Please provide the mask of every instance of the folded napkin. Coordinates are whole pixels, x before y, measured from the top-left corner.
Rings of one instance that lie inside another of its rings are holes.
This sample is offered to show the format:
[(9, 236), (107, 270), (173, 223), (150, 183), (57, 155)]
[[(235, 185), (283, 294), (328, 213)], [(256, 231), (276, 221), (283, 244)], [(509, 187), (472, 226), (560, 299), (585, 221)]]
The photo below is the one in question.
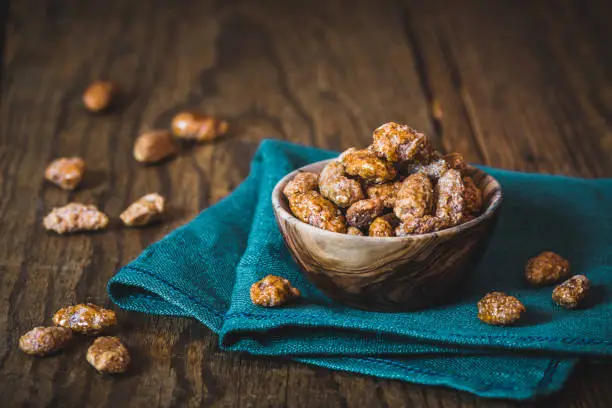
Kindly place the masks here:
[[(484, 168), (502, 183), (505, 198), (497, 229), (487, 252), (479, 267), (452, 303), (427, 310), (407, 313), (379, 313), (356, 310), (334, 302), (317, 290), (302, 274), (286, 248), (275, 221), (271, 204), (271, 190), (285, 174), (308, 163), (334, 157), (337, 153), (267, 139), (260, 146), (252, 162), (250, 175), (230, 196), (204, 211), (189, 223), (149, 247), (134, 261), (120, 270), (108, 283), (110, 298), (123, 309), (153, 314), (194, 317), (218, 334), (220, 348), (268, 356), (284, 356), (291, 359), (334, 369), (425, 384), (445, 385), (488, 397), (527, 399), (559, 390), (580, 356), (609, 356), (612, 352), (612, 180), (590, 180), (522, 173)], [(570, 261), (573, 272), (585, 274), (592, 280), (592, 293), (587, 305), (579, 310), (567, 310), (554, 306), (551, 300), (552, 287), (532, 288), (523, 282), (523, 267), (526, 260), (544, 250), (557, 251)], [(493, 290), (504, 291), (521, 299), (529, 311), (517, 326), (499, 327), (486, 325), (477, 319), (476, 303), (486, 293)], [(249, 295), (250, 285), (268, 274), (286, 277), (303, 293), (300, 300), (280, 308), (264, 308), (252, 304)]]

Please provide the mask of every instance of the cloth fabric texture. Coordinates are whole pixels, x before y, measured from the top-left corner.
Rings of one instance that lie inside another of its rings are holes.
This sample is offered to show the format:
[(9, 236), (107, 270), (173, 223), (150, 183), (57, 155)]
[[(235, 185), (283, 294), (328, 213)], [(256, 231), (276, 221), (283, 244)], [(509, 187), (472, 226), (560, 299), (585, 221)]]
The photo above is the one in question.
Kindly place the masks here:
[[(138, 258), (120, 270), (110, 281), (108, 287), (110, 297), (120, 308), (149, 314), (194, 317), (219, 335), (219, 346), (223, 349), (265, 356), (280, 356), (327, 368), (430, 385), (444, 385), (486, 397), (530, 399), (559, 390), (579, 359), (611, 356), (612, 346), (612, 179), (591, 180), (536, 174), (527, 174), (482, 167), (502, 183), (504, 198), (498, 224), (488, 250), (457, 301), (426, 310), (404, 313), (380, 313), (351, 309), (329, 299), (307, 280), (289, 254), (274, 218), (271, 202), (271, 193), (276, 183), (289, 172), (306, 164), (334, 157), (338, 153), (272, 140), (264, 140), (252, 161), (250, 175), (231, 195), (199, 214), (196, 218), (145, 249)], [(544, 250), (557, 251), (570, 261), (573, 273), (585, 274), (592, 282), (591, 295), (585, 307), (578, 310), (566, 310), (554, 305), (551, 299), (552, 287), (532, 288), (523, 281), (524, 261)], [(477, 319), (476, 303), (486, 293), (494, 290), (503, 291), (518, 297), (528, 309), (525, 319), (515, 326), (501, 327), (486, 325)], [(279, 308), (265, 308), (252, 304), (249, 295), (250, 285), (269, 274), (285, 277), (303, 293), (298, 301)]]

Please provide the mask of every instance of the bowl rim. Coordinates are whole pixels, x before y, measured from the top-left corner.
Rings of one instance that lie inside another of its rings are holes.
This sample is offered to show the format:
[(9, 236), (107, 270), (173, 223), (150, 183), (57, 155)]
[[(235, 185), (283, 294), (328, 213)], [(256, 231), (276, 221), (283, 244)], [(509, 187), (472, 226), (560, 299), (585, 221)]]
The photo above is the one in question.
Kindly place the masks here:
[(376, 237), (353, 235), (325, 230), (311, 225), (302, 221), (296, 217), (289, 211), (283, 208), (282, 202), (285, 198), (282, 191), (287, 182), (295, 176), (298, 172), (309, 171), (304, 169), (317, 165), (323, 165), (332, 161), (337, 160), (337, 157), (325, 160), (317, 161), (298, 168), (287, 174), (277, 182), (272, 192), (271, 197), (272, 204), (275, 215), (292, 224), (309, 229), (316, 233), (324, 236), (337, 237), (341, 236), (350, 240), (357, 240), (361, 242), (367, 241), (392, 242), (410, 241), (455, 235), (460, 232), (474, 227), (495, 216), (501, 205), (503, 200), (503, 196), (502, 187), (498, 180), (486, 172), (474, 166), (468, 164), (467, 167), (471, 170), (485, 175), (490, 178), (496, 189), (495, 193), (491, 199), (492, 203), (488, 206), (484, 212), (474, 219), (456, 226), (445, 229), (424, 234), (414, 234), (398, 237)]

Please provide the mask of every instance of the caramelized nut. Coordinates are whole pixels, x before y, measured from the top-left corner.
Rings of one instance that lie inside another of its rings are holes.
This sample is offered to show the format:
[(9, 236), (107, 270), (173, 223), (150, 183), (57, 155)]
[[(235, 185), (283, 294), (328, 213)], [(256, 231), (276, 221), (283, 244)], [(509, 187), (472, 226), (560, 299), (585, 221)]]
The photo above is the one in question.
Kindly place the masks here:
[(109, 221), (108, 217), (103, 213), (94, 205), (87, 205), (79, 203), (70, 203), (62, 207), (56, 207), (44, 218), (43, 223), (45, 229), (54, 231), (59, 234), (69, 233), (81, 231), (89, 231), (103, 229), (108, 225)]
[(349, 228), (348, 226), (347, 233), (348, 235), (359, 236), (364, 236), (364, 233), (359, 229), (355, 227), (350, 226)]
[(450, 168), (460, 171), (463, 175), (467, 167), (467, 166), (463, 157), (461, 154), (455, 152), (443, 156), (444, 159), (447, 163)]
[(377, 198), (370, 199), (365, 199), (357, 202), (350, 206), (346, 212), (346, 218), (348, 225), (358, 228), (368, 228), (372, 221), (383, 213), (384, 208), (381, 200)]
[(92, 112), (99, 112), (108, 108), (112, 102), (118, 90), (116, 83), (108, 81), (95, 80), (86, 89), (83, 94), (83, 102), (85, 107)]
[(55, 325), (68, 328), (78, 333), (90, 335), (102, 332), (116, 325), (117, 324), (115, 312), (90, 303), (85, 304), (79, 304), (62, 308), (55, 313), (52, 320)]
[(461, 223), (463, 217), (465, 205), (464, 194), (464, 186), (460, 172), (454, 169), (449, 169), (438, 181), (436, 188), (437, 203), (436, 204), (436, 217), (447, 223), (449, 227), (457, 225)]
[(401, 224), (395, 230), (397, 236), (404, 236), (414, 234), (425, 234), (440, 230), (448, 227), (447, 221), (431, 215), (426, 215), (422, 217), (405, 217)]
[(72, 190), (76, 188), (80, 182), (84, 173), (85, 165), (84, 161), (78, 157), (71, 157), (67, 158), (59, 158), (51, 162), (45, 170), (45, 178), (49, 181), (66, 190)]
[(555, 303), (566, 308), (573, 309), (577, 308), (588, 295), (590, 288), (590, 281), (585, 275), (575, 275), (569, 279), (554, 288), (552, 295), (552, 298)]
[(302, 194), (296, 194), (288, 197), (291, 210), (294, 215), (300, 220), (316, 227), (334, 232), (342, 233), (346, 233), (347, 228), (345, 218), (337, 207), (330, 201), (326, 199), (317, 191), (312, 190)]
[(423, 164), (417, 164), (413, 167), (410, 172), (421, 173), (435, 180), (439, 179), (448, 171), (449, 167), (447, 162), (443, 159), (439, 159)]
[(516, 322), (526, 310), (523, 304), (515, 297), (507, 295), (502, 292), (491, 292), (484, 296), (478, 303), (478, 318), (485, 323), (493, 325), (507, 325)]
[(319, 183), (320, 193), (326, 198), (330, 200), (340, 208), (347, 208), (356, 202), (365, 198), (363, 192), (361, 185), (357, 180), (351, 179), (345, 176), (345, 169), (343, 164), (338, 161), (332, 161), (325, 166), (320, 174)]
[(403, 181), (397, 194), (394, 210), (395, 215), (401, 220), (408, 218), (419, 218), (431, 213), (434, 194), (433, 186), (429, 178), (425, 175), (421, 173), (413, 173)]
[(45, 356), (53, 353), (63, 348), (69, 343), (72, 338), (72, 330), (61, 327), (35, 327), (19, 338), (19, 347), (25, 354), (36, 356)]
[(464, 189), (464, 199), (465, 211), (466, 215), (471, 215), (478, 216), (481, 212), (482, 207), (483, 203), (482, 192), (476, 185), (474, 181), (471, 177), (463, 177)]
[(141, 133), (134, 144), (133, 155), (137, 161), (147, 163), (152, 163), (161, 161), (176, 154), (177, 152), (177, 148), (170, 133), (165, 130), (154, 130)]
[(253, 303), (260, 306), (271, 307), (279, 306), (300, 296), (300, 291), (292, 286), (288, 280), (274, 275), (269, 275), (261, 280), (253, 284), (250, 289), (250, 296)]
[(95, 369), (101, 373), (110, 374), (115, 374), (122, 373), (126, 371), (131, 359), (128, 351), (124, 344), (116, 337), (98, 337), (87, 350), (86, 359)]
[(226, 133), (228, 129), (228, 123), (215, 117), (204, 115), (190, 110), (185, 112), (181, 112), (174, 116), (171, 126), (173, 134), (178, 138), (198, 141), (199, 142), (212, 140)]
[(129, 206), (119, 217), (126, 226), (144, 226), (159, 219), (164, 212), (165, 202), (165, 198), (156, 193), (152, 193), (144, 196)]
[(374, 237), (391, 237), (396, 236), (395, 232), (395, 228), (399, 223), (399, 219), (393, 214), (387, 214), (382, 216), (375, 218), (370, 225), (369, 230), (369, 236)]
[(345, 168), (346, 173), (351, 176), (359, 177), (368, 182), (378, 184), (393, 180), (397, 174), (396, 170), (392, 164), (381, 159), (367, 149), (358, 150), (351, 148), (341, 154), (339, 158)]
[(295, 175), (295, 177), (287, 183), (283, 190), (283, 194), (288, 198), (296, 194), (302, 194), (312, 190), (316, 190), (318, 186), (319, 177), (316, 173), (306, 172), (300, 172)]
[(528, 282), (534, 285), (548, 285), (556, 282), (570, 275), (570, 266), (569, 262), (557, 254), (549, 251), (545, 251), (535, 257), (528, 260), (525, 267), (525, 277)]
[(426, 136), (422, 133), (405, 125), (401, 125), (393, 122), (389, 122), (382, 125), (374, 131), (372, 149), (376, 154), (379, 157), (393, 163), (401, 161), (413, 160), (419, 158), (427, 148), (428, 142)]
[(397, 194), (403, 182), (398, 181), (382, 184), (377, 184), (371, 185), (366, 188), (367, 198), (380, 198), (383, 202), (384, 207), (389, 208), (393, 208), (396, 203)]

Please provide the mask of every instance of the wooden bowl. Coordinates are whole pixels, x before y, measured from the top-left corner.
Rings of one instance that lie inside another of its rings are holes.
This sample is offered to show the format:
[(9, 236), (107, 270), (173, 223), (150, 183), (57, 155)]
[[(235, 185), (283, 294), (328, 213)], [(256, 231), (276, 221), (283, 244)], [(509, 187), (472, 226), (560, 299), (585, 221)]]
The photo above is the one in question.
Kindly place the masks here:
[(432, 233), (399, 237), (379, 238), (347, 235), (319, 229), (301, 221), (291, 214), (287, 200), (282, 193), (285, 184), (300, 171), (319, 173), (330, 160), (326, 160), (303, 167), (285, 176), (275, 187), (272, 194), (272, 202), (276, 219), (289, 251), (310, 280), (329, 297), (352, 307), (375, 311), (405, 311), (425, 308), (442, 303), (448, 298), (453, 288), (467, 279), (469, 274), (474, 270), (485, 252), (496, 224), (497, 216), (502, 200), (501, 186), (493, 177), (476, 168), (469, 166), (467, 172), (474, 180), (483, 193), (483, 214), (473, 220), (455, 227)]

